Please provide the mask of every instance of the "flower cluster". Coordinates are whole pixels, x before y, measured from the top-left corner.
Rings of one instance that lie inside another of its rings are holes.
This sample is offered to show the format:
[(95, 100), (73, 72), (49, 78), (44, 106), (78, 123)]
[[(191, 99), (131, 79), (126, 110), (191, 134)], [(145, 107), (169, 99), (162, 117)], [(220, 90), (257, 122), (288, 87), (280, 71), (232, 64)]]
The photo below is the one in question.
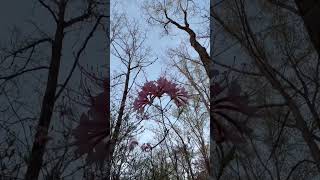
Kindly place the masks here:
[(150, 105), (152, 104), (154, 99), (156, 98), (160, 98), (165, 94), (167, 94), (174, 102), (178, 107), (180, 107), (186, 104), (189, 97), (188, 93), (187, 92), (184, 87), (179, 87), (177, 84), (172, 82), (168, 80), (164, 77), (160, 77), (157, 81), (150, 81), (145, 83), (138, 95), (138, 96), (134, 102), (134, 109), (141, 113), (144, 111), (145, 106)]
[[(237, 81), (233, 81), (225, 86), (221, 86), (220, 83), (214, 83), (210, 86), (211, 90), (215, 97), (214, 101), (212, 102), (211, 109), (214, 114), (215, 118), (213, 122), (213, 130), (216, 143), (221, 143), (225, 141), (229, 141), (236, 144), (242, 143), (246, 142), (242, 135), (249, 134), (253, 131), (247, 126), (246, 121), (241, 121), (230, 112), (235, 112), (244, 114), (249, 116), (254, 115), (257, 110), (255, 107), (249, 105), (249, 97), (247, 94), (243, 94), (240, 86)], [(226, 121), (221, 121), (220, 119), (224, 119)]]
[(108, 135), (106, 130), (108, 125), (107, 124), (107, 119), (108, 119), (106, 111), (106, 93), (105, 91), (91, 98), (91, 104), (90, 108), (87, 113), (82, 113), (80, 119), (80, 123), (77, 127), (73, 129), (73, 135), (75, 138), (75, 143), (77, 147), (76, 152), (79, 155), (88, 154), (87, 159), (86, 159), (88, 163), (97, 162), (103, 163), (103, 160), (106, 158), (107, 154), (106, 148), (108, 144), (104, 140), (108, 140)]

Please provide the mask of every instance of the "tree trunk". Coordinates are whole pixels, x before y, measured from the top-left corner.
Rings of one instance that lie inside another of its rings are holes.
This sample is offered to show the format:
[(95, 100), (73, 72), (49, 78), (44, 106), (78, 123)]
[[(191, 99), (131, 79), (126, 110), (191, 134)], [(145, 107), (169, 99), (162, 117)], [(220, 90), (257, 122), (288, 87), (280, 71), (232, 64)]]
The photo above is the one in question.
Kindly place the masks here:
[(45, 93), (42, 103), (41, 111), (34, 140), (30, 157), (28, 163), (27, 171), (25, 175), (25, 180), (34, 180), (38, 179), (39, 173), (42, 165), (44, 152), (45, 154), (46, 141), (39, 141), (40, 138), (47, 137), (52, 115), (55, 102), (55, 97), (60, 66), (62, 45), (63, 41), (64, 33), (64, 24), (65, 4), (60, 2), (59, 13), (59, 18), (57, 24), (57, 28), (55, 34), (55, 38), (52, 46), (51, 59), (49, 71)]
[[(116, 144), (118, 140), (118, 138), (120, 134), (120, 129), (121, 127), (124, 114), (125, 106), (126, 101), (129, 89), (130, 73), (131, 69), (130, 64), (127, 69), (127, 72), (125, 82), (125, 86), (123, 91), (122, 98), (120, 105), (120, 110), (119, 108), (118, 114), (117, 121), (114, 129), (113, 136), (112, 136), (108, 147), (109, 155), (110, 155), (109, 159), (112, 160), (112, 159), (115, 149)], [(110, 168), (107, 173), (111, 174), (111, 165)]]

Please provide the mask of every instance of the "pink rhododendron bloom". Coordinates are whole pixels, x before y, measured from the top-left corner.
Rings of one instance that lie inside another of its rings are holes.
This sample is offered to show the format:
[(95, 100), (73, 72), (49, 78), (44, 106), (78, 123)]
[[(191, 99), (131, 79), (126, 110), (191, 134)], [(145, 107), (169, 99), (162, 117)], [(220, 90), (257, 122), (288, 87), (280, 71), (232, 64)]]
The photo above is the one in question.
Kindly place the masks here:
[(174, 102), (178, 107), (180, 107), (186, 104), (189, 97), (188, 93), (187, 92), (184, 87), (179, 87), (177, 84), (170, 81), (163, 77), (161, 77), (156, 81), (152, 81), (146, 82), (142, 88), (133, 104), (135, 110), (137, 110), (141, 114), (144, 110), (145, 106), (152, 104), (153, 100), (156, 98), (160, 98), (165, 94), (167, 94)]

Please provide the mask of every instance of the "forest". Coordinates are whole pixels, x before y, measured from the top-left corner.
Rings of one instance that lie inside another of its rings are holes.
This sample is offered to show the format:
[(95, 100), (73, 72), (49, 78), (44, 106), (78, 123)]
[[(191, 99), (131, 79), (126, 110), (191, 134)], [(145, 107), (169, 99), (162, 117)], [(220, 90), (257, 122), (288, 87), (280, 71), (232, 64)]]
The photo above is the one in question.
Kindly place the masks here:
[(320, 20), (320, 2), (316, 0), (109, 0), (35, 0), (25, 1), (11, 0), (3, 3), (0, 7), (2, 28), (0, 38), (0, 180), (178, 180), (320, 180), (320, 96)]

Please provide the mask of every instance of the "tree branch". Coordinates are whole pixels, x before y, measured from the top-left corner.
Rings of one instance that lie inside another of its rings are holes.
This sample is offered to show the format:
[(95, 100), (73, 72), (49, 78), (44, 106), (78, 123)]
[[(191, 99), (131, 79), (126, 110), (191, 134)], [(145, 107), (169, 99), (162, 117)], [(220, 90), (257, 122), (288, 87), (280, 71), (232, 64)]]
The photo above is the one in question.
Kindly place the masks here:
[(53, 10), (46, 4), (45, 4), (43, 0), (38, 0), (38, 2), (50, 12), (56, 23), (58, 22), (58, 20)]

